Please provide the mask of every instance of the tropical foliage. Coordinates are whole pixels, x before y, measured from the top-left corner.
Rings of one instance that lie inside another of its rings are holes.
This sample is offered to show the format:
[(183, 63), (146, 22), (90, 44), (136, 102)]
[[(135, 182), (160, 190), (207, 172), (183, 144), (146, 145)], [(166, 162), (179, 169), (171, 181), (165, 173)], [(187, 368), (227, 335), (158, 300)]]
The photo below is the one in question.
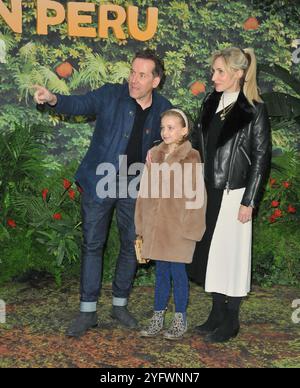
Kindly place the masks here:
[[(296, 283), (299, 278), (299, 150), (300, 138), (299, 133), (300, 65), (292, 62), (292, 54), (295, 49), (295, 43), (300, 36), (299, 21), (299, 8), (296, 1), (279, 0), (262, 2), (254, 0), (234, 1), (222, 1), (136, 0), (133, 4), (140, 7), (141, 26), (145, 16), (145, 9), (150, 6), (159, 7), (159, 27), (154, 39), (144, 43), (135, 41), (126, 33), (126, 40), (119, 41), (111, 32), (108, 39), (67, 37), (66, 23), (50, 27), (48, 36), (36, 36), (36, 1), (23, 2), (23, 22), (27, 24), (22, 35), (12, 33), (0, 18), (0, 218), (0, 240), (1, 246), (0, 277), (7, 279), (31, 268), (44, 269), (54, 273), (58, 280), (64, 265), (77, 263), (80, 252), (80, 194), (74, 184), (67, 189), (63, 186), (64, 178), (72, 182), (73, 174), (87, 149), (93, 126), (91, 117), (63, 117), (47, 110), (38, 111), (32, 99), (33, 84), (43, 84), (55, 92), (66, 94), (81, 94), (109, 82), (122, 82), (128, 78), (130, 62), (135, 52), (145, 47), (156, 49), (165, 61), (167, 76), (163, 94), (194, 118), (205, 94), (211, 88), (209, 57), (213, 50), (233, 45), (254, 48), (260, 65), (259, 84), (272, 119), (274, 155), (271, 176), (277, 182), (268, 186), (255, 224), (254, 238), (254, 276), (256, 280), (268, 284), (273, 282)], [(105, 278), (111, 279), (118, 243), (116, 227), (113, 222), (106, 258), (111, 263), (106, 266)], [(151, 267), (138, 272), (139, 280), (152, 278)], [(119, 0), (114, 2), (125, 7), (129, 1)], [(288, 182), (290, 187), (283, 186), (282, 182)], [(284, 249), (287, 240), (289, 249)], [(280, 203), (276, 208), (274, 201)]]

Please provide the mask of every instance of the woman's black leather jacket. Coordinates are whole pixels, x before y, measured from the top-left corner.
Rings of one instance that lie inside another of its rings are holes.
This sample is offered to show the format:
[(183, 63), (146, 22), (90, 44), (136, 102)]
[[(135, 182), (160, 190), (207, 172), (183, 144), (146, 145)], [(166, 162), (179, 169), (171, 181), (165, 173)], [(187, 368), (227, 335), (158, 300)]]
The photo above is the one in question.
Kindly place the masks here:
[[(245, 192), (242, 199), (241, 204), (254, 207), (258, 205), (263, 186), (269, 172), (271, 156), (271, 142), (270, 125), (266, 108), (264, 103), (254, 103), (253, 107), (249, 102), (241, 91), (233, 108), (227, 115), (220, 135), (217, 141), (217, 147), (214, 159), (213, 178), (212, 186), (219, 189), (225, 189), (230, 190), (245, 187)], [(206, 149), (209, 125), (217, 109), (222, 93), (214, 91), (206, 97), (202, 105), (199, 116), (192, 133), (191, 140), (194, 148), (198, 149), (205, 164), (206, 158)]]

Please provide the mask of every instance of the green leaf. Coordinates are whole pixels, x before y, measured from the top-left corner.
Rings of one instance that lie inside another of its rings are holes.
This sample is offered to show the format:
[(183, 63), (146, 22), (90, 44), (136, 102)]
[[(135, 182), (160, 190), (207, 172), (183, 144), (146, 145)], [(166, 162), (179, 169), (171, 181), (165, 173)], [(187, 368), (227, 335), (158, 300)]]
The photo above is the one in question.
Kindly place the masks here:
[(268, 112), (270, 116), (277, 116), (289, 118), (294, 118), (300, 116), (300, 99), (284, 93), (272, 93), (266, 93), (261, 96), (267, 105)]
[(65, 255), (65, 242), (64, 240), (60, 240), (57, 253), (57, 265), (61, 266)]
[(300, 95), (300, 81), (294, 77), (285, 69), (276, 64), (272, 66), (270, 66), (266, 64), (262, 64), (258, 65), (258, 71), (262, 71), (282, 80), (284, 82), (290, 87), (299, 95)]

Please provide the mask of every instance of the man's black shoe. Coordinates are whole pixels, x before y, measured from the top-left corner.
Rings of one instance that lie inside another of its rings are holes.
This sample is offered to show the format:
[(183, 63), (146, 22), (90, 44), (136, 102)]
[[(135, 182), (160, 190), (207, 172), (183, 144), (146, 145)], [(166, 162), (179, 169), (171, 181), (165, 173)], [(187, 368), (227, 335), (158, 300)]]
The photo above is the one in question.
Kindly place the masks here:
[(122, 325), (127, 327), (130, 328), (136, 328), (137, 326), (137, 322), (135, 318), (131, 315), (126, 306), (113, 306), (112, 311), (112, 315), (111, 313), (112, 318), (113, 318), (119, 321)]
[(97, 320), (98, 322), (97, 313), (95, 312), (80, 312), (72, 322), (70, 326), (67, 330), (66, 335), (71, 337), (75, 337), (79, 338), (80, 337), (84, 334), (91, 328), (97, 327)]

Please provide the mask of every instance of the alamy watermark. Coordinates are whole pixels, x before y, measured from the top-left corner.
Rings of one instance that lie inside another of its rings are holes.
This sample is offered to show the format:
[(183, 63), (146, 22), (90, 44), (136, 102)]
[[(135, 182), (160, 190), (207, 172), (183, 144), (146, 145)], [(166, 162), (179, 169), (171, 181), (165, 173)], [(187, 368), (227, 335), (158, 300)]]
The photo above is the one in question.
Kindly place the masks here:
[(2, 324), (6, 323), (6, 303), (2, 300), (0, 298), (0, 324)]
[(184, 199), (186, 209), (199, 209), (204, 205), (205, 189), (202, 163), (183, 163), (175, 162), (170, 164), (166, 162), (160, 163), (153, 162), (147, 167), (142, 163), (133, 163), (127, 170), (127, 156), (122, 154), (119, 158), (119, 163), (118, 170), (112, 163), (103, 163), (99, 164), (96, 170), (96, 175), (101, 177), (96, 186), (96, 192), (98, 197), (102, 199), (107, 198), (131, 198), (136, 199), (138, 195), (143, 198), (169, 198)]
[(298, 324), (300, 323), (300, 299), (297, 299), (292, 302), (292, 308), (295, 309), (296, 309), (293, 313), (291, 317), (293, 323)]

